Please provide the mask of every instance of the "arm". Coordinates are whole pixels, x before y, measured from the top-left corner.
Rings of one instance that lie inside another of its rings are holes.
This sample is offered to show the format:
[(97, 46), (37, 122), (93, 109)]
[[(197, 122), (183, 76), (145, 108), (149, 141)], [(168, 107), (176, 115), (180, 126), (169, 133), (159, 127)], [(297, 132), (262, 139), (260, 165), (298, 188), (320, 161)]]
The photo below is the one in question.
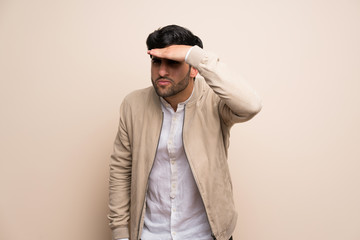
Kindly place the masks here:
[(185, 61), (192, 66), (195, 67), (204, 78), (208, 85), (210, 86), (220, 99), (219, 111), (224, 121), (228, 126), (236, 122), (241, 122), (249, 120), (261, 110), (261, 101), (259, 97), (256, 93), (242, 78), (232, 75), (225, 64), (220, 61), (218, 57), (205, 51), (197, 46), (191, 47), (192, 46), (173, 45), (168, 47), (160, 49), (152, 49), (147, 53), (157, 57), (170, 59), (178, 61)]
[(195, 45), (191, 50), (186, 60), (186, 62), (198, 69), (201, 76), (203, 76), (207, 83), (219, 97), (221, 99), (219, 107), (220, 112), (225, 122), (230, 124), (237, 122), (243, 122), (249, 120), (261, 110), (261, 100), (255, 91), (247, 84), (245, 80), (238, 76), (232, 74), (225, 64), (220, 61), (218, 57), (205, 51)]
[(128, 108), (126, 102), (123, 102), (120, 109), (120, 121), (117, 135), (115, 140), (113, 153), (111, 156), (110, 167), (109, 190), (109, 206), (110, 212), (108, 216), (114, 239), (129, 238), (129, 221), (130, 217), (129, 210), (130, 206), (131, 172), (132, 159), (130, 142), (125, 121), (125, 110)]

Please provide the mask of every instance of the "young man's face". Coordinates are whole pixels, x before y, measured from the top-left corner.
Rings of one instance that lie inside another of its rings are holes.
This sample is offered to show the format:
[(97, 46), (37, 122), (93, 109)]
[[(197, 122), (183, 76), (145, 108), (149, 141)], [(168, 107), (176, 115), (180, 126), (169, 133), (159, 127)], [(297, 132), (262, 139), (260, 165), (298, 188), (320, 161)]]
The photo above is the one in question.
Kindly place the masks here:
[(171, 97), (178, 95), (184, 94), (184, 92), (188, 92), (189, 88), (193, 86), (191, 83), (189, 86), (189, 82), (192, 81), (192, 73), (190, 65), (184, 62), (179, 62), (167, 59), (152, 57), (151, 66), (151, 75), (152, 83), (155, 89), (156, 93), (160, 96), (164, 98)]

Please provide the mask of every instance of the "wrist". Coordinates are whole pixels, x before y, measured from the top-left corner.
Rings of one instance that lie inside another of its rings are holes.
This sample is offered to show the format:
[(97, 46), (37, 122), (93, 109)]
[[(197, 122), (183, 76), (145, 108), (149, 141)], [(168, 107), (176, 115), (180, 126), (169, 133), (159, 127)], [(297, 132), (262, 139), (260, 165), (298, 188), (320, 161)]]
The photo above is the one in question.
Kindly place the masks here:
[(185, 61), (187, 61), (187, 59), (190, 53), (194, 47), (193, 45), (187, 52), (185, 57)]

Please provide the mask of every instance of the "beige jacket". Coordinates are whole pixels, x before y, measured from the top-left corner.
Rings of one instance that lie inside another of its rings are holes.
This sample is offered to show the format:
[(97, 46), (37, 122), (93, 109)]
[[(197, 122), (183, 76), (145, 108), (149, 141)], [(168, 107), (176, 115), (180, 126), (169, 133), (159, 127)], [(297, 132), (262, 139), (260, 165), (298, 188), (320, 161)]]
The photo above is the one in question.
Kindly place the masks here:
[[(198, 47), (194, 47), (187, 58), (187, 63), (198, 69), (201, 76), (195, 80), (195, 87), (193, 95), (185, 108), (185, 112), (183, 132), (183, 145), (193, 174), (203, 201), (213, 235), (218, 240), (228, 240), (233, 233), (236, 223), (237, 215), (234, 206), (231, 181), (227, 161), (227, 151), (229, 144), (229, 133), (231, 126), (235, 123), (248, 120), (261, 110), (260, 99), (254, 91), (240, 79), (234, 78), (216, 56), (208, 53)], [(162, 125), (162, 112), (159, 98), (152, 87), (130, 93), (124, 100), (120, 108), (120, 121), (110, 165), (110, 186), (109, 219), (114, 239), (130, 237), (131, 240), (140, 239), (145, 211), (145, 200), (149, 175), (154, 161)]]

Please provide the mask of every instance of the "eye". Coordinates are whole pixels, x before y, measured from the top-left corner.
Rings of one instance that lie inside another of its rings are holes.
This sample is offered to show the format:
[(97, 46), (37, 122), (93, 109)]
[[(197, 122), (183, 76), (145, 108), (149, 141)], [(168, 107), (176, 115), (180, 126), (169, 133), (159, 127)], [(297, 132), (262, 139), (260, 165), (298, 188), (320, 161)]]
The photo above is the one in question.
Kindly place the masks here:
[(153, 57), (152, 60), (151, 60), (153, 64), (160, 64), (161, 62), (161, 60), (157, 58)]
[(168, 64), (171, 65), (176, 65), (180, 64), (180, 62), (172, 60), (168, 60)]

